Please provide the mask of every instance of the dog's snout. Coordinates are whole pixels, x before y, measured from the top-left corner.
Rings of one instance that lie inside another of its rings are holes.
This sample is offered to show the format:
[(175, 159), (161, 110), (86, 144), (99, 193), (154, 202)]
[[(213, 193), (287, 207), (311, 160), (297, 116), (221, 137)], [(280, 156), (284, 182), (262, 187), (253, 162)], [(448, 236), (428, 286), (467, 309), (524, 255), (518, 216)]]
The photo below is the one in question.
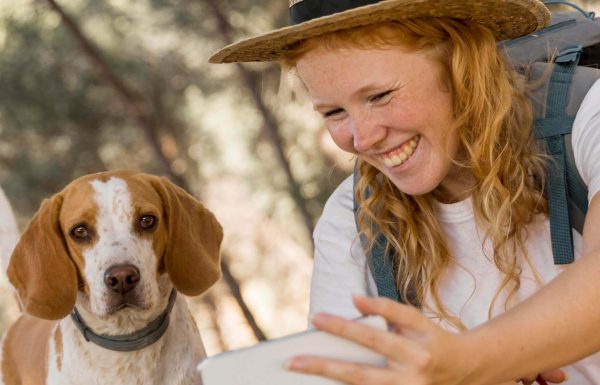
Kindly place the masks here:
[(113, 266), (106, 270), (104, 277), (105, 285), (110, 289), (118, 293), (124, 294), (132, 290), (137, 284), (140, 278), (139, 270), (134, 265), (122, 265), (120, 266)]

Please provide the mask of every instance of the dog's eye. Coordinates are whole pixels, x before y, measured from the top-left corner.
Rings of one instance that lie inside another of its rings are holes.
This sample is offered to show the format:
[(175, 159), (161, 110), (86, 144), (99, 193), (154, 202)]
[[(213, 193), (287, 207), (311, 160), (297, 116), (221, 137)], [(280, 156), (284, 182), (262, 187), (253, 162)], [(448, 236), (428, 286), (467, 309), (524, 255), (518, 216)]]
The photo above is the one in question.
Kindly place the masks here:
[(140, 227), (145, 230), (149, 230), (153, 228), (156, 222), (156, 217), (155, 217), (151, 215), (145, 215), (140, 218)]
[(71, 230), (71, 233), (74, 238), (81, 240), (85, 239), (89, 237), (89, 232), (86, 226), (84, 225), (78, 225)]

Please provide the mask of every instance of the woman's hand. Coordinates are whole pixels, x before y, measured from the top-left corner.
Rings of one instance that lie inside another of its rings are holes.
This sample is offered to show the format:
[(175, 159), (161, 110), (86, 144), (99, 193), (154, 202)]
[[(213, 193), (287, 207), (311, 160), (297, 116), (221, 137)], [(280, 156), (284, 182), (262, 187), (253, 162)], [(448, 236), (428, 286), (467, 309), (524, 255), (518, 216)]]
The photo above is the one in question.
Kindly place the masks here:
[(289, 369), (306, 373), (322, 375), (350, 384), (376, 384), (381, 385), (404, 384), (419, 385), (442, 384), (454, 385), (472, 383), (468, 381), (474, 356), (467, 350), (460, 334), (452, 333), (444, 330), (420, 314), (417, 309), (383, 298), (355, 297), (354, 304), (364, 315), (379, 314), (387, 320), (391, 332), (381, 331), (362, 324), (326, 314), (317, 314), (312, 321), (316, 328), (357, 342), (386, 356), (388, 360), (388, 366), (384, 368), (307, 356), (296, 357), (289, 361)]
[[(319, 375), (356, 385), (372, 384), (385, 385), (403, 384), (420, 385), (469, 385), (482, 383), (477, 372), (478, 349), (486, 348), (472, 345), (462, 334), (454, 333), (445, 330), (426, 318), (416, 309), (411, 306), (403, 305), (385, 298), (355, 297), (354, 302), (358, 310), (365, 315), (379, 314), (386, 319), (391, 331), (381, 331), (359, 323), (322, 313), (315, 316), (312, 321), (316, 328), (356, 342), (372, 349), (387, 357), (388, 366), (384, 368), (310, 356), (293, 357), (288, 364), (290, 370)], [(562, 371), (549, 371), (546, 380), (553, 381), (563, 375), (559, 382), (565, 378)], [(531, 379), (524, 379), (524, 384), (531, 384)], [(517, 384), (513, 381), (501, 385)]]

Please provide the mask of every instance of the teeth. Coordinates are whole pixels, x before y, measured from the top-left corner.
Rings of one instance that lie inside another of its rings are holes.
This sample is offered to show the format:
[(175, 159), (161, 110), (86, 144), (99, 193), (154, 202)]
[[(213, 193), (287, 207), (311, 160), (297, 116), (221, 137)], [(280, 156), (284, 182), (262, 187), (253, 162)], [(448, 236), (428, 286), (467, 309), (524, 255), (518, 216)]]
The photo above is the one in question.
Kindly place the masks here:
[(406, 161), (413, 153), (419, 142), (420, 136), (417, 136), (412, 139), (404, 144), (399, 148), (392, 151), (384, 155), (380, 156), (381, 161), (383, 162), (386, 167), (396, 167), (400, 165)]

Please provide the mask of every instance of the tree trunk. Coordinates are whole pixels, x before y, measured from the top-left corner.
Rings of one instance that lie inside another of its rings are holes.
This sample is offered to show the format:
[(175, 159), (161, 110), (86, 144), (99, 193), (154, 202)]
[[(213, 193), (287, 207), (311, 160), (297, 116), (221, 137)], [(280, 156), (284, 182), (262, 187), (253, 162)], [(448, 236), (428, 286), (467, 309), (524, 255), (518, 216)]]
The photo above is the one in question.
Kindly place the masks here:
[[(285, 154), (285, 150), (283, 141), (279, 132), (279, 127), (276, 119), (266, 105), (263, 100), (258, 90), (257, 84), (259, 84), (256, 74), (248, 70), (238, 63), (237, 67), (243, 83), (249, 92), (256, 107), (263, 117), (263, 131), (275, 151), (277, 159), (287, 178), (288, 190), (297, 207), (300, 211), (309, 238), (312, 243), (312, 235), (314, 228), (313, 219), (308, 210), (306, 200), (301, 191), (299, 184), (296, 180), (291, 169), (290, 164)], [(204, 0), (207, 5), (211, 8), (215, 16), (220, 33), (226, 45), (232, 43), (231, 34), (232, 27), (227, 20), (219, 5), (218, 0)]]

